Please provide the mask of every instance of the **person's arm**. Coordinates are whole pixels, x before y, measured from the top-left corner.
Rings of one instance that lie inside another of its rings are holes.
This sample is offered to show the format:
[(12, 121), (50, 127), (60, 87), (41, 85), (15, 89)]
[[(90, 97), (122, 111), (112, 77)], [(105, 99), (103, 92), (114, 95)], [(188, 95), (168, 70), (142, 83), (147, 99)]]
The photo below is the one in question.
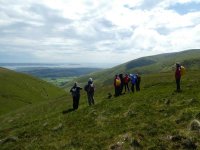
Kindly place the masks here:
[(74, 92), (71, 90), (74, 88), (73, 86), (70, 90), (70, 92)]

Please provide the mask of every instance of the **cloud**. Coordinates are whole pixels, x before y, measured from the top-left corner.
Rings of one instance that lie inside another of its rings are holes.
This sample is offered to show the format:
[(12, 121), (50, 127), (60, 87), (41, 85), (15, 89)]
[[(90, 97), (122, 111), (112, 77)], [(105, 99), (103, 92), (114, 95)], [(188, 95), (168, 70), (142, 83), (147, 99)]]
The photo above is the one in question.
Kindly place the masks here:
[(155, 0), (150, 1), (140, 0), (109, 1), (105, 0), (98, 1), (84, 0), (71, 1), (67, 0), (16, 0), (7, 0), (5, 1), (0, 1), (0, 55), (1, 61), (8, 62), (14, 58), (13, 61), (58, 62), (94, 62), (121, 63), (143, 56), (167, 52), (171, 52), (200, 47), (200, 41), (199, 37), (200, 27), (200, 9), (196, 7), (200, 2), (199, 0), (165, 0), (161, 1)]

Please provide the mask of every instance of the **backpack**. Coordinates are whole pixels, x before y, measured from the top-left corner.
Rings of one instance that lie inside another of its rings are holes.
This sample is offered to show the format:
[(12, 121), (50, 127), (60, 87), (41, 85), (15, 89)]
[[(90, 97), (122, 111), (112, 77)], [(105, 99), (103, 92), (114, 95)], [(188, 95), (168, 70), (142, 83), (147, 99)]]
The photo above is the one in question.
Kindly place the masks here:
[(135, 75), (131, 75), (131, 82), (132, 84), (136, 84), (137, 78), (137, 76)]
[(88, 84), (84, 86), (84, 90), (87, 92), (88, 92), (88, 88), (89, 88)]
[(92, 93), (93, 91), (94, 93), (94, 84), (92, 84), (94, 83), (90, 84), (88, 88), (88, 92)]
[(185, 75), (186, 71), (185, 67), (183, 66), (180, 67), (181, 76), (184, 75)]
[(72, 96), (76, 96), (77, 94), (77, 88), (72, 88), (71, 90)]
[(121, 85), (121, 80), (118, 78), (115, 79), (116, 83), (115, 81), (117, 87)]
[(127, 83), (131, 80), (130, 79), (127, 75), (124, 79), (124, 83), (128, 84)]

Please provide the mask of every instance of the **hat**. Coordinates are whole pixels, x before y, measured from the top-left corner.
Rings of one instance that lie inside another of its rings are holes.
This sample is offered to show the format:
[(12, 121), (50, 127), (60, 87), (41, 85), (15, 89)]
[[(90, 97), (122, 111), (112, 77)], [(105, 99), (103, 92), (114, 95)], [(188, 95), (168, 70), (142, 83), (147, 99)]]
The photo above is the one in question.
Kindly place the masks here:
[(91, 78), (89, 78), (89, 81), (92, 82), (94, 80)]

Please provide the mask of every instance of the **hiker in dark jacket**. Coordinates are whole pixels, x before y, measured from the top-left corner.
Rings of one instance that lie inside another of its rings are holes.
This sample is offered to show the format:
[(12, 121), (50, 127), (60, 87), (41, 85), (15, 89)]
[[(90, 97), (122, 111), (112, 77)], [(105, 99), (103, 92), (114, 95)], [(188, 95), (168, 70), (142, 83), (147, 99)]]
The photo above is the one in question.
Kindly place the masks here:
[(74, 110), (78, 109), (80, 96), (80, 91), (82, 88), (77, 85), (77, 82), (75, 82), (74, 85), (70, 90), (71, 93), (73, 98), (73, 108)]
[(139, 74), (136, 74), (137, 79), (136, 82), (136, 91), (140, 91), (140, 87), (141, 77)]
[(125, 93), (127, 88), (128, 92), (130, 91), (129, 87), (128, 83), (129, 85), (130, 77), (128, 75), (127, 73), (124, 78), (124, 82), (125, 90)]
[(94, 99), (94, 94), (95, 88), (92, 78), (89, 78), (88, 83), (85, 88), (85, 89), (87, 93), (88, 98), (88, 102), (89, 106), (94, 105), (95, 104)]
[(120, 90), (120, 95), (122, 95), (124, 85), (124, 81), (123, 74), (119, 74), (119, 77), (121, 81)]
[(176, 69), (175, 73), (176, 85), (177, 88), (176, 89), (177, 92), (180, 92), (181, 89), (180, 88), (181, 74), (181, 65), (178, 63), (176, 63)]
[(121, 85), (121, 81), (118, 75), (115, 75), (114, 82), (115, 93), (115, 97), (119, 96), (120, 94)]

